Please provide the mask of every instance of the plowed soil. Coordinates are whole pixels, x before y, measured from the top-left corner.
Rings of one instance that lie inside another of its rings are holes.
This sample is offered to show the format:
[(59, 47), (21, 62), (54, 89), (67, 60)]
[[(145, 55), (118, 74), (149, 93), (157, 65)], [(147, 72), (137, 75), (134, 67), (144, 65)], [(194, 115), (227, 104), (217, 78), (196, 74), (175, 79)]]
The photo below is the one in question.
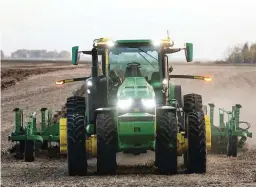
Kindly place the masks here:
[(4, 68), (6, 69), (2, 69), (1, 76), (1, 89), (3, 90), (14, 85), (18, 82), (23, 80), (30, 76), (34, 75), (43, 74), (49, 72), (61, 70), (65, 69), (63, 68), (59, 69), (55, 68), (48, 68), (30, 69), (10, 69)]
[[(208, 155), (208, 169), (207, 173), (203, 175), (191, 174), (186, 174), (182, 168), (182, 162), (180, 162), (179, 174), (171, 176), (158, 175), (152, 166), (154, 159), (154, 153), (150, 152), (146, 154), (137, 156), (118, 154), (118, 175), (114, 176), (99, 176), (93, 175), (85, 177), (68, 177), (66, 158), (54, 159), (49, 159), (44, 155), (39, 155), (34, 163), (26, 163), (22, 160), (16, 160), (7, 153), (7, 149), (12, 145), (6, 139), (13, 129), (13, 109), (19, 107), (25, 110), (25, 118), (32, 111), (38, 111), (44, 107), (52, 108), (55, 112), (61, 109), (67, 97), (72, 95), (74, 90), (78, 90), (84, 83), (74, 83), (56, 87), (55, 81), (60, 79), (84, 76), (88, 75), (91, 69), (86, 66), (82, 65), (75, 68), (68, 66), (57, 71), (50, 70), (41, 74), (37, 73), (19, 81), (15, 84), (2, 90), (1, 105), (1, 163), (2, 186), (242, 186), (256, 186), (256, 141), (255, 137), (248, 140), (250, 146), (248, 151), (240, 152), (237, 158), (228, 158), (224, 155)], [(212, 102), (218, 107), (222, 107), (230, 109), (232, 105), (239, 103), (244, 107), (241, 110), (241, 120), (250, 122), (254, 137), (256, 132), (256, 125), (254, 117), (256, 102), (256, 66), (227, 66), (175, 65), (173, 74), (184, 74), (213, 75), (214, 79), (211, 83), (195, 80), (174, 80), (175, 83), (183, 85), (183, 89), (184, 94), (193, 92), (198, 93), (203, 95), (203, 99), (205, 104)], [(89, 163), (90, 168), (94, 171), (96, 162), (93, 158)], [(136, 168), (137, 163), (141, 165)], [(219, 119), (216, 118), (216, 125)], [(34, 68), (36, 72), (38, 67)], [(16, 68), (21, 69), (18, 67), (11, 67)]]

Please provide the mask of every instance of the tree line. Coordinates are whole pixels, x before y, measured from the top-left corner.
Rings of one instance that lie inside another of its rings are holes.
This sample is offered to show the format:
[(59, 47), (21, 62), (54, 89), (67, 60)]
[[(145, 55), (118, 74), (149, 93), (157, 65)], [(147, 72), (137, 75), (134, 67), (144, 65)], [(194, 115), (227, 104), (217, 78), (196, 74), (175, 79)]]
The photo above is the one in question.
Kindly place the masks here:
[(20, 49), (13, 52), (12, 52), (10, 57), (5, 56), (4, 52), (1, 49), (1, 59), (6, 58), (19, 59), (34, 58), (51, 59), (59, 59), (57, 58), (66, 59), (70, 59), (71, 57), (71, 56), (70, 52), (64, 50), (59, 52), (55, 50), (53, 51), (49, 51), (42, 49), (44, 50), (32, 50), (24, 49)]
[(256, 64), (256, 43), (254, 43), (249, 46), (249, 44), (248, 43), (244, 43), (246, 44), (240, 46), (236, 46), (229, 50), (229, 53), (227, 59), (225, 61), (228, 63), (252, 63)]
[[(250, 45), (247, 43), (243, 44), (245, 45), (238, 46), (238, 45), (228, 50), (228, 54), (226, 59), (221, 61), (217, 61), (214, 63), (237, 63), (235, 64), (244, 63), (252, 63), (256, 64), (256, 43), (254, 43)], [(66, 59), (70, 59), (71, 55), (69, 51), (65, 51), (65, 50), (59, 52), (55, 50), (54, 51), (40, 50), (36, 50), (20, 49), (13, 52), (10, 57), (5, 56), (4, 52), (1, 49), (1, 59), (8, 58), (18, 59), (31, 58), (52, 59), (59, 59), (57, 58)]]

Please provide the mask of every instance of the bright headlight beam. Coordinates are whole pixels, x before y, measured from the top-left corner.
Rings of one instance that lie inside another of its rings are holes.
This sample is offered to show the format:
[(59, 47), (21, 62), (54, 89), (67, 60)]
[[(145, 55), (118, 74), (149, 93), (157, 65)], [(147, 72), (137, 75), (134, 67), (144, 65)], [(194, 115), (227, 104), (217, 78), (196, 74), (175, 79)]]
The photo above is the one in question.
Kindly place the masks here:
[(88, 81), (87, 84), (87, 86), (92, 86), (92, 81)]
[(142, 103), (144, 107), (145, 105), (145, 107), (150, 109), (156, 106), (155, 100), (153, 99), (142, 99)]
[(133, 101), (131, 100), (133, 99), (120, 99), (119, 101), (118, 99), (117, 106), (122, 109), (126, 109), (130, 107), (131, 107)]

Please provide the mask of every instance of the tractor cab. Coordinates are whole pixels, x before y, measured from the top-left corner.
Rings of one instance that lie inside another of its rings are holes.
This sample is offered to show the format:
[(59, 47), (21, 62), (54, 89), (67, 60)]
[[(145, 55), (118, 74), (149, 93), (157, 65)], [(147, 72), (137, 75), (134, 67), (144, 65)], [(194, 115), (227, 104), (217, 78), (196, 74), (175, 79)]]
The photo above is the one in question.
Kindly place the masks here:
[(147, 81), (152, 75), (152, 73), (156, 71), (159, 72), (159, 81), (160, 79), (160, 49), (153, 46), (149, 43), (148, 45), (142, 45), (138, 43), (138, 45), (135, 40), (133, 45), (120, 45), (120, 44), (114, 47), (109, 49), (108, 61), (109, 63), (109, 70), (117, 72), (118, 76), (124, 81), (126, 77), (144, 77)]
[[(118, 40), (114, 41), (107, 38), (102, 38), (94, 40), (92, 51), (78, 51), (78, 46), (72, 47), (72, 62), (75, 66), (77, 63), (79, 53), (88, 54), (92, 55), (92, 76), (86, 80), (87, 90), (87, 99), (88, 119), (90, 123), (95, 123), (95, 109), (107, 107), (116, 107), (118, 100), (118, 91), (120, 87), (125, 81), (127, 78), (136, 77), (144, 78), (148, 84), (147, 87), (152, 87), (155, 95), (155, 101), (157, 106), (161, 106), (170, 105), (169, 100), (175, 96), (170, 96), (170, 88), (169, 84), (165, 84), (166, 81), (170, 79), (169, 74), (168, 54), (174, 53), (185, 49), (186, 58), (188, 62), (192, 61), (193, 44), (189, 43), (185, 43), (185, 48), (173, 48), (174, 43), (168, 38), (156, 41), (148, 39), (128, 40)], [(98, 68), (99, 65), (98, 60), (98, 56), (101, 56), (101, 63), (102, 75), (99, 75)], [(135, 97), (143, 97), (138, 95)]]

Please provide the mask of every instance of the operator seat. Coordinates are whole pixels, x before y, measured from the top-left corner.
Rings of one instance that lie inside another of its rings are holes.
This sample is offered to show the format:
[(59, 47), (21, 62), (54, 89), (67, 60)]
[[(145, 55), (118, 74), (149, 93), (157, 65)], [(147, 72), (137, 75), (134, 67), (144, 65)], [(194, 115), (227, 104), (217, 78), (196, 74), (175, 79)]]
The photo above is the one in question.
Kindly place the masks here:
[(125, 76), (124, 75), (125, 79), (127, 77), (143, 77), (141, 72), (139, 68), (137, 67), (128, 67), (130, 66), (126, 67)]

